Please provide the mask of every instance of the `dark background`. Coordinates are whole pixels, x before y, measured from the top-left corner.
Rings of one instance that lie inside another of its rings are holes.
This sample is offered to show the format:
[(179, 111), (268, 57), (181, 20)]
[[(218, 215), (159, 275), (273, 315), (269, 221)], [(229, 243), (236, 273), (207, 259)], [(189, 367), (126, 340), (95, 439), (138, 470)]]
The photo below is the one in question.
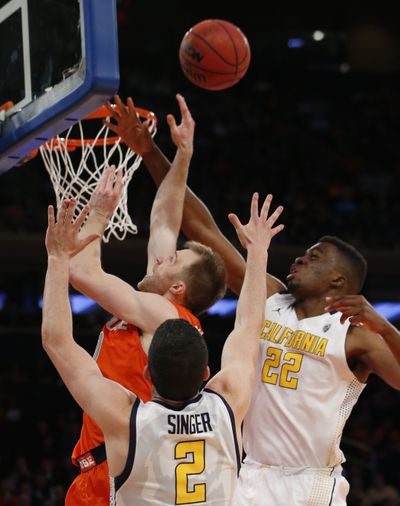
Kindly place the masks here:
[[(400, 214), (399, 91), (400, 39), (397, 2), (382, 1), (314, 2), (210, 2), (192, 3), (174, 0), (147, 2), (123, 0), (118, 2), (122, 99), (131, 94), (137, 105), (153, 110), (160, 120), (156, 141), (171, 158), (175, 152), (164, 117), (170, 112), (177, 114), (175, 92), (183, 93), (196, 121), (195, 151), (188, 182), (210, 208), (220, 228), (237, 244), (225, 214), (232, 210), (246, 220), (251, 192), (273, 193), (277, 202), (285, 204), (285, 230), (271, 246), (270, 272), (284, 280), (292, 260), (322, 235), (335, 234), (357, 246), (369, 260), (369, 273), (364, 293), (370, 301), (399, 301)], [(45, 267), (44, 236), (47, 204), (55, 202), (52, 187), (39, 157), (2, 175), (0, 185), (0, 290), (6, 297), (0, 315), (0, 386), (0, 505), (63, 505), (63, 494), (74, 473), (68, 457), (79, 430), (80, 414), (40, 347), (40, 310), (36, 303), (42, 292)], [(349, 505), (393, 506), (400, 504), (400, 425), (399, 394), (373, 377), (347, 425), (342, 445), (348, 460), (345, 469), (351, 485)], [(178, 49), (184, 33), (197, 22), (210, 18), (226, 19), (238, 25), (247, 36), (252, 52), (251, 66), (242, 81), (229, 90), (214, 92), (198, 89), (184, 78), (178, 62)], [(105, 268), (135, 284), (144, 272), (149, 210), (156, 190), (142, 165), (131, 181), (129, 198), (131, 215), (140, 232), (121, 243), (113, 239), (102, 251)], [(217, 371), (222, 344), (233, 324), (233, 319), (207, 315), (202, 317), (210, 350), (212, 371)], [(101, 309), (74, 317), (76, 337), (88, 350), (94, 350), (97, 335), (107, 316)], [(304, 45), (298, 49), (288, 47), (289, 39), (302, 39)], [(311, 37), (315, 30), (325, 31), (326, 37), (318, 43)], [(54, 61), (54, 73), (60, 72), (60, 61)]]

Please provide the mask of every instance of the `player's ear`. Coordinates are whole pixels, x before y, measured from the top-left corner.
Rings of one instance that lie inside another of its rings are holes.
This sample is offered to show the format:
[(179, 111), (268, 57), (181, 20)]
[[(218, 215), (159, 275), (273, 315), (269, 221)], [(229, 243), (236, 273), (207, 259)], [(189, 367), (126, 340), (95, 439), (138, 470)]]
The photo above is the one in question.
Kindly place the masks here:
[(186, 285), (184, 281), (180, 280), (176, 281), (171, 286), (169, 290), (175, 296), (183, 296), (186, 290)]
[(341, 273), (337, 272), (333, 272), (331, 278), (331, 284), (332, 288), (333, 288), (340, 291), (341, 290), (346, 286), (347, 280), (345, 276)]
[(208, 381), (209, 377), (210, 379), (211, 374), (209, 366), (207, 366), (204, 372), (203, 377), (203, 381)]

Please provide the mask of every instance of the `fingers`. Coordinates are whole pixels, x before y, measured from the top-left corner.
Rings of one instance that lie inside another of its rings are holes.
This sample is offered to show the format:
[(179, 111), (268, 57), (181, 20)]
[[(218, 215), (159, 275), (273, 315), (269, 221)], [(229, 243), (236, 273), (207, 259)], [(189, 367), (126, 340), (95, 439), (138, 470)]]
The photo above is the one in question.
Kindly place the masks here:
[(179, 105), (181, 116), (183, 121), (193, 121), (190, 111), (183, 96), (177, 93), (176, 97)]
[(258, 192), (254, 192), (252, 196), (250, 211), (251, 218), (254, 219), (257, 217), (258, 217), (259, 197), (259, 196)]
[(176, 121), (173, 115), (172, 114), (168, 114), (166, 118), (168, 124), (171, 131), (171, 132), (175, 130), (177, 128)]
[(229, 220), (236, 230), (243, 226), (242, 225), (237, 215), (233, 213), (228, 214), (228, 216)]
[(105, 188), (107, 183), (108, 177), (108, 173), (109, 167), (106, 167), (100, 177), (97, 184), (96, 189), (98, 191), (103, 191)]
[(53, 228), (55, 225), (55, 218), (54, 207), (51, 205), (49, 205), (48, 208), (48, 227)]
[(127, 102), (127, 107), (130, 115), (137, 117), (136, 116), (136, 111), (134, 105), (133, 99), (130, 97), (128, 97)]
[(273, 196), (270, 194), (269, 193), (264, 201), (261, 211), (260, 218), (264, 221), (268, 220), (267, 219), (270, 206)]
[(111, 130), (111, 131), (119, 136), (120, 134), (120, 128), (118, 124), (114, 124), (109, 121), (105, 120), (103, 120), (102, 123)]
[(278, 219), (282, 213), (284, 209), (283, 206), (278, 206), (278, 207), (274, 212), (268, 219), (268, 223), (271, 225), (269, 226), (273, 226), (274, 224)]
[(110, 114), (111, 118), (112, 116), (113, 118), (118, 116), (117, 112), (113, 106), (108, 100), (105, 104), (106, 109), (107, 109)]
[(285, 227), (283, 224), (281, 224), (271, 229), (271, 237), (273, 237), (282, 231)]
[(359, 295), (340, 295), (336, 296), (332, 296), (326, 297), (327, 304), (324, 311), (332, 311), (330, 310), (342, 311), (343, 309), (347, 309), (351, 307), (356, 308), (360, 306), (360, 304), (364, 302), (363, 297)]
[(115, 107), (114, 114), (118, 116), (122, 116), (126, 111), (125, 112), (126, 107), (118, 95), (114, 95), (114, 96)]
[(90, 206), (86, 204), (78, 216), (74, 224), (77, 229), (80, 229), (81, 226), (85, 220), (90, 210)]
[(117, 194), (120, 195), (122, 191), (123, 185), (123, 173), (122, 169), (115, 173), (115, 178), (114, 189)]
[(64, 220), (64, 224), (68, 224), (72, 223), (73, 219), (73, 215), (77, 204), (76, 200), (72, 198), (72, 199), (69, 200), (69, 203), (66, 210)]

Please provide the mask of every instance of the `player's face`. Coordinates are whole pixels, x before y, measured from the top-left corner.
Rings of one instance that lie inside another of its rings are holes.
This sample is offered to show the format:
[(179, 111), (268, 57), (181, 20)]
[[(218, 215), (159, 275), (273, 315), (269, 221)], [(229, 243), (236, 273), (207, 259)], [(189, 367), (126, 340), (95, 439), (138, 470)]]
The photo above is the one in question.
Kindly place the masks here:
[(138, 290), (164, 295), (174, 283), (182, 279), (182, 275), (187, 268), (193, 263), (197, 261), (199, 257), (196, 253), (189, 249), (177, 250), (173, 255), (168, 257), (158, 256), (154, 265), (152, 273), (146, 275), (138, 284)]
[(323, 296), (329, 291), (332, 278), (337, 271), (337, 250), (335, 245), (325, 242), (316, 244), (307, 250), (303, 256), (296, 258), (290, 269), (290, 273), (286, 276), (288, 289), (297, 298), (302, 298), (317, 295)]

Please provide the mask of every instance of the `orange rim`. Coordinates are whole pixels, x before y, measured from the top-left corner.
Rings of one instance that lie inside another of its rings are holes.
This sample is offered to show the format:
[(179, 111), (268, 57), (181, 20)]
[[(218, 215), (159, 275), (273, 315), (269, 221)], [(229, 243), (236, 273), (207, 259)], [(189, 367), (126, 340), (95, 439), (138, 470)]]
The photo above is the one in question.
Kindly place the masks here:
[(0, 110), (4, 110), (6, 111), (10, 109), (14, 106), (14, 103), (12, 101), (8, 101), (0, 105)]
[[(65, 149), (69, 152), (74, 151), (78, 148), (88, 145), (96, 146), (113, 145), (121, 138), (118, 136), (110, 136), (106, 138), (102, 137), (97, 139), (93, 138), (83, 139), (62, 139), (56, 137), (44, 144), (49, 150)], [(109, 117), (110, 113), (105, 105), (95, 111), (84, 117), (81, 121), (84, 121)], [(135, 110), (143, 119), (157, 122), (156, 114), (143, 108), (135, 107)], [(112, 104), (113, 109), (117, 107)], [(37, 152), (31, 156), (36, 156)]]

